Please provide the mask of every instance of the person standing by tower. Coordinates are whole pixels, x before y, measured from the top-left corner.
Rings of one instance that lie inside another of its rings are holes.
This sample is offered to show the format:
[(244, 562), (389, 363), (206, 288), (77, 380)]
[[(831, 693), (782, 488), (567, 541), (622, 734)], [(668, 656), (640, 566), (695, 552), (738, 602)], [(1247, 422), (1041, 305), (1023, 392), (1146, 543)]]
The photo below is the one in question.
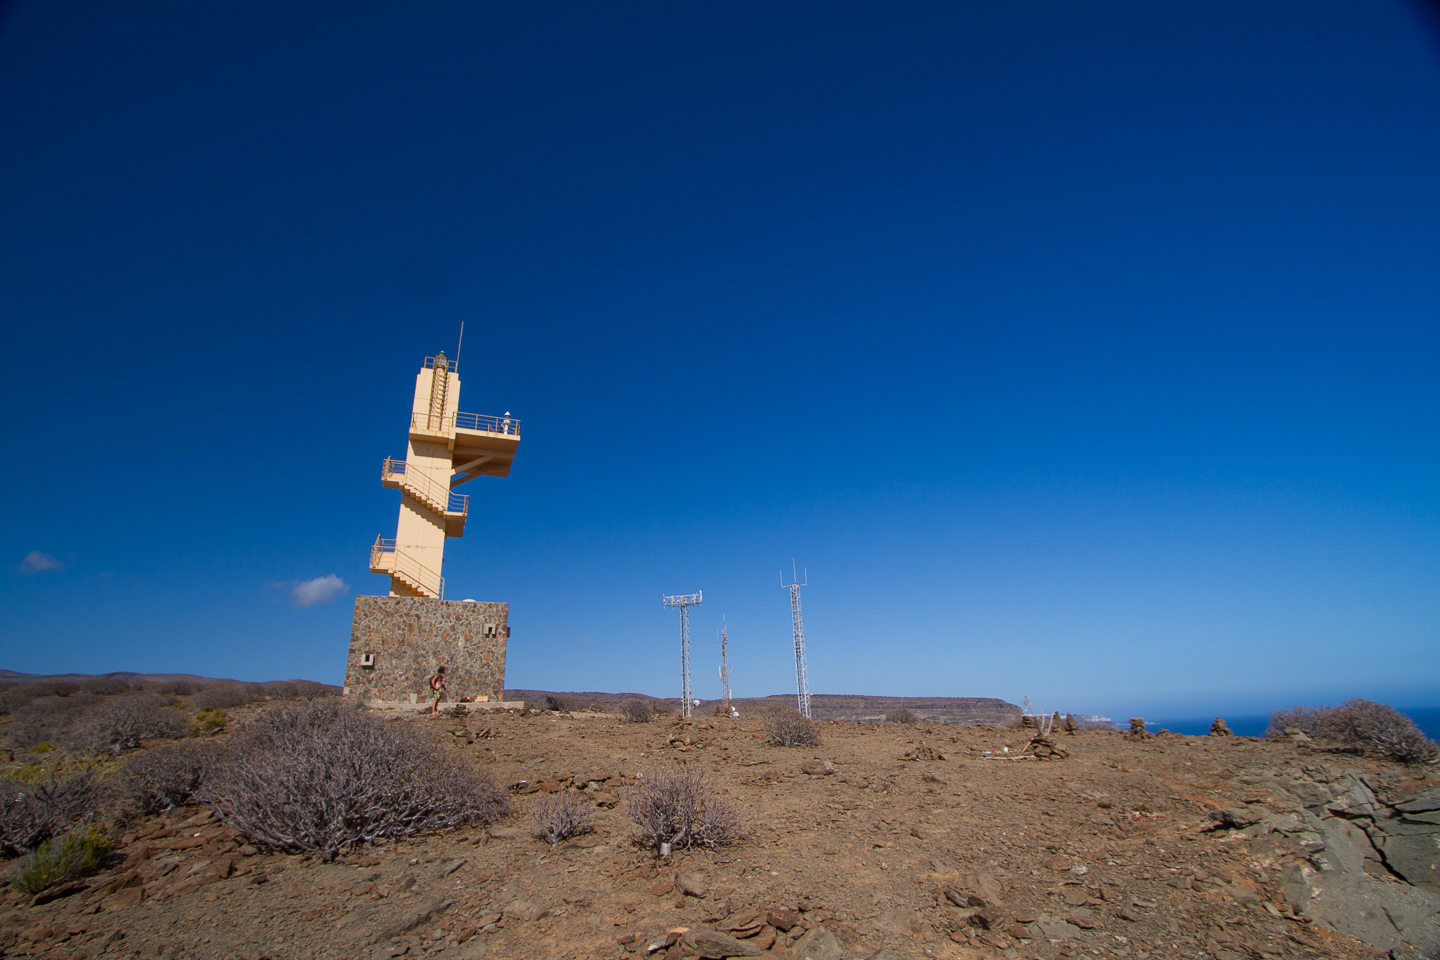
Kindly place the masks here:
[(428, 680), (431, 692), (431, 718), (439, 718), (438, 707), (444, 695), (446, 686), (446, 666), (440, 665), (435, 674)]

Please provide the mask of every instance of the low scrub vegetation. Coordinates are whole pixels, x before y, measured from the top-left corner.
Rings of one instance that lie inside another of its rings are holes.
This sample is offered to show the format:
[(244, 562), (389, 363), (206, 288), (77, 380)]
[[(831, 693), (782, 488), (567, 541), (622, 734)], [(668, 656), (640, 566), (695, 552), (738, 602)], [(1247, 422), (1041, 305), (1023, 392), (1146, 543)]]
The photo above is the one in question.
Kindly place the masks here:
[(90, 819), (98, 812), (101, 797), (96, 778), (90, 773), (54, 774), (39, 782), (29, 782), (11, 777), (0, 780), (0, 852), (13, 856), (29, 851), (81, 821)]
[(130, 691), (130, 685), (124, 681), (114, 677), (93, 677), (80, 682), (80, 688), (86, 693), (109, 696), (122, 694)]
[(488, 776), (440, 744), (428, 729), (401, 721), (387, 721), (328, 699), (299, 706), (272, 708), (245, 730), (199, 792), (228, 825), (256, 841), (278, 848), (319, 852), (328, 860), (349, 846), (452, 827), (469, 821), (491, 822), (507, 812), (507, 798)]
[(590, 831), (595, 810), (588, 802), (568, 791), (561, 791), (543, 796), (532, 804), (531, 815), (537, 829), (538, 835), (554, 846), (567, 839)]
[(211, 706), (206, 706), (197, 711), (192, 721), (200, 734), (212, 734), (217, 733), (225, 728), (229, 721), (228, 715), (224, 710)]
[(741, 834), (738, 818), (731, 807), (706, 780), (701, 773), (680, 768), (665, 768), (645, 773), (637, 785), (628, 790), (625, 799), (626, 813), (641, 830), (643, 842), (654, 848), (661, 857), (668, 856), (674, 849), (698, 846), (712, 848), (736, 842)]
[(797, 710), (785, 709), (774, 712), (766, 722), (765, 733), (769, 742), (782, 747), (819, 746), (821, 741), (818, 725), (813, 720), (803, 717)]
[(1409, 717), (1386, 705), (1362, 699), (1353, 699), (1335, 707), (1297, 707), (1275, 712), (1270, 719), (1269, 736), (1284, 736), (1288, 731), (1296, 730), (1308, 736), (1376, 753), (1406, 764), (1434, 763), (1440, 760), (1440, 746), (1423, 734)]
[(96, 826), (91, 824), (60, 837), (45, 841), (24, 857), (12, 868), (12, 877), (17, 884), (31, 894), (36, 894), (62, 883), (93, 873), (101, 866), (114, 847), (113, 840)]
[(897, 708), (886, 713), (885, 718), (888, 722), (892, 722), (904, 724), (913, 724), (917, 723), (917, 718), (913, 712), (906, 708)]
[(123, 750), (138, 747), (144, 739), (174, 739), (186, 736), (191, 732), (183, 716), (175, 709), (169, 708), (159, 698), (142, 694), (109, 698), (78, 716), (65, 732), (66, 745), (97, 753), (110, 752), (118, 755)]
[(193, 802), (223, 757), (222, 749), (204, 741), (189, 740), (135, 754), (119, 773), (116, 783), (122, 797), (130, 802), (144, 814), (160, 813)]
[(234, 708), (251, 702), (257, 699), (253, 691), (248, 690), (238, 684), (223, 684), (206, 688), (195, 694), (192, 701), (193, 707), (204, 708), (208, 707), (220, 709)]
[(654, 712), (649, 702), (633, 698), (622, 702), (619, 707), (620, 716), (626, 721), (636, 723), (644, 723), (651, 722), (654, 717)]

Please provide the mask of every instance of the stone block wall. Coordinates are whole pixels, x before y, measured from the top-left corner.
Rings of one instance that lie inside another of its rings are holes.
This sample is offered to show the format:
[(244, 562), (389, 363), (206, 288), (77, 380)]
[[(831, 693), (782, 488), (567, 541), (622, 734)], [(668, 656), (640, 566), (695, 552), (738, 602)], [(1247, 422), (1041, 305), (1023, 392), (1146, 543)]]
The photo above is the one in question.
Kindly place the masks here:
[[(360, 596), (356, 598), (345, 680), (345, 695), (380, 701), (408, 701), (413, 693), (422, 704), (429, 698), (428, 679), (440, 664), (447, 666), (447, 702), (465, 697), (501, 700), (505, 681), (505, 661), (508, 635), (508, 604), (380, 596)], [(363, 665), (365, 656), (373, 654), (373, 665)]]

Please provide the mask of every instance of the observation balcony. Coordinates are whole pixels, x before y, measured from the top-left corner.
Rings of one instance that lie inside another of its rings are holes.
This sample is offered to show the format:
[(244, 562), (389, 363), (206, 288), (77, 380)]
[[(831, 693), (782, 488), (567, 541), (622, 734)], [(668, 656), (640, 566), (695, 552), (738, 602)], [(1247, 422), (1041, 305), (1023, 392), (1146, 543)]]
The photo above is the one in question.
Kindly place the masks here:
[(405, 584), (422, 596), (434, 599), (443, 599), (445, 579), (404, 552), (397, 549), (395, 540), (378, 537), (371, 550), (370, 569), (372, 573), (389, 575)]
[(383, 461), (381, 478), (383, 487), (401, 490), (443, 518), (447, 537), (462, 537), (468, 512), (468, 496), (454, 491), (417, 471), (408, 471), (406, 461), (387, 458)]
[(492, 416), (461, 412), (443, 415), (415, 412), (412, 416), (409, 433), (411, 440), (444, 443), (452, 454), (457, 470), (474, 475), (507, 476), (520, 439), (520, 420), (509, 416)]

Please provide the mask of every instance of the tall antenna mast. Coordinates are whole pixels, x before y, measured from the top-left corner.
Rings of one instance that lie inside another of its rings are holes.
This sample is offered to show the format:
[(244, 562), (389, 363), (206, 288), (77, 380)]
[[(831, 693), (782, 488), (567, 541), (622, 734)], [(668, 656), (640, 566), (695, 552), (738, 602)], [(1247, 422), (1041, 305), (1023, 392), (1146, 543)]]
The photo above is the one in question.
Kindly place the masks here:
[(801, 609), (800, 588), (808, 585), (808, 570), (805, 582), (801, 583), (795, 573), (795, 565), (792, 557), (792, 580), (788, 585), (784, 582), (782, 570), (782, 586), (788, 587), (791, 599), (793, 635), (796, 665), (798, 710), (803, 717), (810, 718), (811, 714), (805, 641)]
[(460, 357), (461, 348), (463, 347), (463, 341), (464, 321), (462, 321), (460, 326), (459, 337), (457, 344), (457, 349), (453, 369), (458, 370), (458, 364)]
[(729, 716), (732, 708), (731, 700), (730, 675), (728, 664), (728, 639), (724, 622), (722, 617), (722, 627), (720, 641), (722, 660), (720, 667), (720, 677), (722, 681), (723, 697), (723, 704), (726, 715)]
[(692, 704), (690, 660), (690, 648), (688, 626), (688, 607), (702, 603), (702, 591), (691, 595), (672, 595), (663, 597), (663, 604), (668, 607), (678, 607), (680, 611), (682, 697), (682, 717), (688, 719), (692, 714)]

